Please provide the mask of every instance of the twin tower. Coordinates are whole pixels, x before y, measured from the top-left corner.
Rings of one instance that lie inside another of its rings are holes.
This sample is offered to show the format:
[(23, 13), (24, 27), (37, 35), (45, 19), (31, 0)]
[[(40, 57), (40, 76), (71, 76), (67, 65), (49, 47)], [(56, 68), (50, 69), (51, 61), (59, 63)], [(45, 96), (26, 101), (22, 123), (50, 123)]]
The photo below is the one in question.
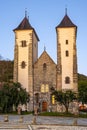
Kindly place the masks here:
[(51, 106), (54, 110), (56, 109), (55, 104), (54, 97), (51, 97), (51, 91), (53, 87), (56, 90), (65, 90), (70, 89), (73, 91), (78, 91), (77, 64), (77, 56), (76, 41), (77, 31), (77, 27), (70, 19), (66, 13), (65, 15), (61, 22), (56, 27), (57, 48), (57, 64), (55, 63), (46, 51), (45, 49), (39, 58), (38, 57), (38, 45), (39, 39), (37, 34), (35, 30), (31, 25), (26, 15), (24, 18), (17, 28), (14, 29), (15, 36), (15, 40), (14, 59), (14, 82), (20, 82), (22, 86), (22, 87), (26, 88), (27, 92), (29, 92), (30, 96), (30, 101), (29, 110), (31, 110), (37, 107), (42, 111), (46, 111), (50, 109)]

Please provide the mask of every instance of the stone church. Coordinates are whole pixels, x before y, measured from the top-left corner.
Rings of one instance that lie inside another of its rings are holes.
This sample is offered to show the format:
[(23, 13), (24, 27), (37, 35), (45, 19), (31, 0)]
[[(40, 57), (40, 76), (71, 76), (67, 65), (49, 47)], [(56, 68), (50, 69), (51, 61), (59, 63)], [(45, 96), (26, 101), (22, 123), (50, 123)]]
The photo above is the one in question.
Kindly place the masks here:
[(26, 88), (27, 92), (29, 92), (30, 96), (29, 108), (28, 109), (32, 111), (33, 109), (34, 111), (35, 107), (39, 108), (40, 111), (55, 111), (57, 110), (56, 103), (54, 99), (54, 96), (51, 95), (52, 91), (52, 89), (59, 90), (65, 90), (70, 89), (73, 91), (77, 91), (78, 89), (77, 69), (77, 53), (76, 44), (77, 30), (77, 26), (74, 24), (66, 13), (61, 22), (57, 25), (55, 29), (56, 35), (57, 47), (56, 52), (57, 50), (57, 64), (54, 62), (45, 49), (44, 50), (39, 58), (38, 57), (38, 46), (39, 38), (35, 30), (31, 25), (26, 15), (25, 16), (24, 18), (17, 27), (13, 30), (15, 35), (15, 39), (14, 58), (14, 82), (20, 82), (22, 86), (22, 87)]

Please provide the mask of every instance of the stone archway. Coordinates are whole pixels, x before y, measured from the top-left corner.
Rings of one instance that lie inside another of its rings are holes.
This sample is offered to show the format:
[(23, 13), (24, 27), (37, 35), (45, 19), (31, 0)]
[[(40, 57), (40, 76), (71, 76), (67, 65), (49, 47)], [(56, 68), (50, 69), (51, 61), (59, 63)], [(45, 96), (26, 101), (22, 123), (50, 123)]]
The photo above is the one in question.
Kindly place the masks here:
[(47, 111), (47, 103), (48, 102), (44, 101), (42, 103), (42, 111)]

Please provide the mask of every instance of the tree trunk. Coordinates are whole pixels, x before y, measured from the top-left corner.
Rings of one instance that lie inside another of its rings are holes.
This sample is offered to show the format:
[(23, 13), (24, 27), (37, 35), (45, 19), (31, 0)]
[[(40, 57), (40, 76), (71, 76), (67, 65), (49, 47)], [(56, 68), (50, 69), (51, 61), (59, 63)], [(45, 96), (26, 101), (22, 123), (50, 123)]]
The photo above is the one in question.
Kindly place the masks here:
[(67, 114), (68, 112), (68, 106), (65, 106), (66, 112)]

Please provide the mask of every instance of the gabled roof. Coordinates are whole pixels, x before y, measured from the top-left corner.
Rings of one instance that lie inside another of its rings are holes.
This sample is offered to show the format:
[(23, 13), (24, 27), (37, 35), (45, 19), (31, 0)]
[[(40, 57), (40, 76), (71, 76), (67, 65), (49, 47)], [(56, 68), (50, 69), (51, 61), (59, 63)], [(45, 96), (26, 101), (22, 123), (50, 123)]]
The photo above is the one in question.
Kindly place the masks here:
[[(38, 63), (40, 59), (41, 59), (45, 60), (42, 62), (46, 62), (44, 61), (48, 59), (45, 57), (48, 57), (51, 62), (56, 65), (56, 64), (49, 55), (46, 51), (45, 49), (43, 52), (35, 63), (36, 65), (37, 61)], [(43, 58), (44, 57), (46, 58)]]
[(67, 14), (66, 14), (60, 23), (56, 28), (69, 27), (77, 27), (71, 20), (68, 16)]
[(19, 30), (30, 30), (30, 29), (34, 31), (36, 36), (39, 42), (39, 39), (34, 28), (33, 28), (29, 22), (28, 18), (25, 16), (21, 23), (18, 25), (19, 26), (12, 31)]

